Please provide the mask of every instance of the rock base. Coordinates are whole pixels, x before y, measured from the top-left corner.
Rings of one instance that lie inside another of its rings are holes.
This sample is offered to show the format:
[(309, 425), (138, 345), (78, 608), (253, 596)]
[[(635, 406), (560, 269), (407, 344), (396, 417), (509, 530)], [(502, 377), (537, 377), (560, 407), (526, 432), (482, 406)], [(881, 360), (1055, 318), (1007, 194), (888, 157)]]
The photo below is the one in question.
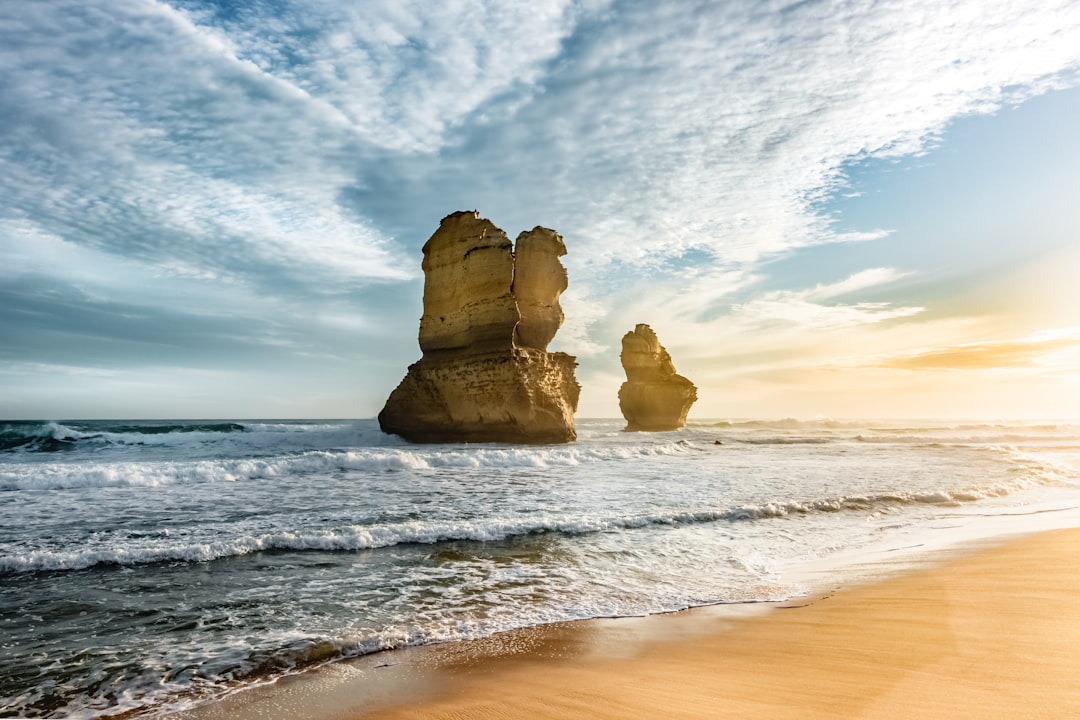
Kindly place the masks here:
[(574, 377), (576, 359), (568, 354), (516, 347), (508, 350), (475, 355), (425, 357), (409, 367), (407, 375), (392, 393), (378, 418), (382, 430), (416, 443), (471, 442), (494, 442), (539, 444), (571, 442), (577, 438), (573, 418), (581, 389)]
[(619, 391), (620, 410), (627, 421), (626, 431), (672, 431), (684, 426), (690, 408), (697, 398), (695, 386), (687, 379), (677, 375), (660, 382), (624, 382)]

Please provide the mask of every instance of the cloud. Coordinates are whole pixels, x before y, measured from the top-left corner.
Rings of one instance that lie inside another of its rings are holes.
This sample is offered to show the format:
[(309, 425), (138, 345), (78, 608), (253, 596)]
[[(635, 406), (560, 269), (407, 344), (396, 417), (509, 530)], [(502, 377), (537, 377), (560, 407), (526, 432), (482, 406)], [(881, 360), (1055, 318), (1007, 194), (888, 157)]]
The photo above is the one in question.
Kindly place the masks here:
[(0, 363), (23, 363), (23, 367), (92, 364), (125, 368), (185, 362), (197, 367), (282, 366), (315, 356), (361, 363), (358, 358), (373, 340), (392, 352), (400, 349), (399, 328), (412, 321), (412, 309), (408, 302), (379, 306), (377, 285), (311, 298), (299, 304), (291, 293), (263, 296), (244, 284), (212, 280), (186, 269), (147, 264), (133, 258), (118, 258), (100, 250), (83, 247), (26, 227), (15, 237), (0, 235), (0, 254), (8, 261), (0, 270), (0, 335), (11, 340), (0, 346)]
[(0, 63), (6, 81), (0, 104), (5, 121), (0, 132), (0, 190), (5, 196), (0, 233), (15, 223), (121, 256), (256, 282), (279, 277), (302, 279), (305, 269), (317, 269), (323, 277), (402, 279), (415, 273), (403, 271), (384, 239), (362, 218), (350, 216), (335, 201), (346, 176), (339, 159), (354, 142), (344, 121), (302, 91), (234, 56), (226, 42), (192, 24), (184, 15), (161, 3), (130, 0), (111, 4), (51, 2), (4, 10)]
[(778, 323), (791, 325), (804, 330), (823, 330), (850, 327), (912, 316), (922, 312), (924, 307), (909, 306), (896, 307), (886, 302), (857, 302), (848, 304), (831, 302), (837, 298), (894, 281), (904, 275), (891, 268), (875, 268), (855, 274), (837, 283), (816, 286), (807, 290), (766, 292), (747, 302), (734, 305), (732, 309), (735, 319), (751, 326), (770, 327)]
[[(826, 2), (792, 4), (686, 3), (658, 8), (653, 3), (620, 3), (608, 14), (582, 22), (566, 44), (567, 51), (541, 84), (543, 89), (507, 123), (463, 128), (461, 146), (444, 151), (445, 167), (436, 170), (440, 190), (454, 177), (471, 177), (465, 190), (489, 205), (522, 202), (543, 207), (576, 235), (582, 265), (612, 262), (643, 264), (696, 249), (708, 254), (711, 263), (752, 263), (774, 254), (817, 243), (857, 239), (833, 233), (829, 220), (815, 213), (816, 203), (843, 185), (844, 164), (867, 156), (896, 157), (920, 151), (957, 116), (988, 111), (1066, 82), (1058, 73), (1077, 66), (1080, 13), (1069, 4), (1041, 8), (1046, 14), (1006, 3), (938, 3), (852, 6)], [(881, 237), (869, 227), (863, 238)]]
[(527, 101), (580, 14), (592, 3), (552, 0), (544, 2), (493, 2), (481, 0), (459, 0), (434, 4), (415, 1), (374, 1), (355, 6), (326, 0), (291, 2), (251, 2), (238, 7), (180, 0), (179, 4), (199, 27), (217, 29), (236, 55), (269, 75), (285, 81), (334, 108), (364, 141), (379, 147), (406, 152), (430, 152), (445, 144), (447, 133), (479, 110), (493, 97), (504, 94), (513, 98), (510, 106)]
[(1045, 331), (1024, 339), (940, 347), (884, 358), (874, 364), (879, 367), (918, 371), (1027, 369), (1044, 370), (1065, 370), (1075, 374), (1080, 354), (1080, 328), (1052, 331)]
[(806, 298), (816, 300), (828, 300), (858, 292), (870, 288), (894, 282), (910, 274), (898, 271), (893, 268), (871, 268), (854, 274), (841, 281), (830, 284), (819, 285), (803, 294)]
[(110, 378), (120, 376), (120, 371), (113, 369), (34, 362), (16, 362), (6, 364), (0, 368), (0, 374), (36, 376), (47, 375), (69, 375), (81, 377), (102, 378)]

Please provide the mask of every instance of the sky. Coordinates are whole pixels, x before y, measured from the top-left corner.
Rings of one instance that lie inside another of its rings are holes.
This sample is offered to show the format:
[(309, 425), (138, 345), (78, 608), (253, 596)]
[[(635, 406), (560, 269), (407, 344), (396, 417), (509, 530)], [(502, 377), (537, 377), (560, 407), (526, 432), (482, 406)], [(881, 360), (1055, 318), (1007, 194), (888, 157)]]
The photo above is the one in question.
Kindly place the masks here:
[(744, 1), (500, 0), (249, 0), (39, 0), (0, 4), (0, 419), (373, 417), (415, 359), (422, 302), (421, 247), (449, 212), (475, 209), (511, 236), (540, 224), (564, 236), (570, 287), (561, 300), (567, 320), (549, 349), (576, 354), (582, 393), (577, 417), (618, 417), (620, 337), (639, 323), (651, 324), (681, 372), (700, 388), (690, 418), (1077, 418), (1080, 414), (1080, 7), (1075, 0)]

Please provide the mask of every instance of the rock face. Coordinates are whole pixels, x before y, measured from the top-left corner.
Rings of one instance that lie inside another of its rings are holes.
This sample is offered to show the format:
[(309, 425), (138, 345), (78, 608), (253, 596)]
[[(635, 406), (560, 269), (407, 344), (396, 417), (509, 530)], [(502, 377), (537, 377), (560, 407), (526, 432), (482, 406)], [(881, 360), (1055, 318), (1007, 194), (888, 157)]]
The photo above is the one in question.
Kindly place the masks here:
[(545, 350), (565, 319), (558, 299), (568, 285), (567, 275), (559, 259), (566, 251), (562, 238), (555, 231), (537, 226), (532, 231), (520, 233), (515, 243), (515, 270), (512, 292), (521, 315), (515, 331), (515, 340), (519, 346)]
[(670, 356), (653, 331), (647, 324), (638, 324), (633, 331), (627, 333), (622, 340), (621, 361), (628, 379), (619, 390), (620, 408), (627, 422), (626, 431), (669, 431), (684, 426), (688, 411), (697, 398), (696, 388), (690, 380), (676, 373)]
[(423, 355), (389, 397), (378, 417), (381, 429), (414, 442), (488, 442), (543, 443), (567, 442), (576, 439), (574, 420), (580, 389), (574, 375), (577, 359), (564, 353), (548, 353), (547, 346), (564, 320), (558, 299), (567, 286), (567, 275), (559, 259), (566, 251), (562, 239), (554, 230), (538, 227), (517, 236), (516, 251), (503, 231), (474, 211), (450, 214), (423, 247), (425, 282), (419, 342)]

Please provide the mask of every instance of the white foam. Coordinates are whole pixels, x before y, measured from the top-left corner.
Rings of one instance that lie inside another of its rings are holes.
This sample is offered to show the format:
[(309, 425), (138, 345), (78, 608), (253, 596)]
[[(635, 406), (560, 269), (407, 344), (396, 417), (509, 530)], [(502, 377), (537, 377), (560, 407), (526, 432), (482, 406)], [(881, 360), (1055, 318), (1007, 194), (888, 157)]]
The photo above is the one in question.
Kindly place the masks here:
[(496, 517), (483, 520), (429, 521), (418, 520), (315, 530), (288, 530), (240, 535), (224, 540), (191, 541), (187, 534), (173, 539), (166, 530), (149, 537), (107, 538), (102, 547), (81, 545), (77, 550), (56, 551), (36, 549), (0, 556), (0, 572), (12, 573), (45, 570), (77, 570), (101, 564), (133, 565), (167, 561), (202, 562), (270, 550), (350, 551), (379, 548), (408, 543), (430, 544), (452, 540), (493, 541), (515, 536), (551, 532), (569, 535), (639, 528), (651, 525), (683, 525), (724, 521), (746, 521), (848, 511), (874, 515), (892, 513), (907, 505), (958, 505), (1053, 483), (1057, 476), (1022, 474), (986, 487), (952, 491), (893, 493), (871, 496), (840, 496), (802, 501), (779, 501), (722, 508), (607, 516), (586, 513), (562, 515), (538, 514), (525, 517)]
[(0, 463), (0, 490), (39, 490), (136, 486), (151, 487), (175, 484), (194, 484), (237, 481), (311, 473), (404, 471), (440, 468), (501, 468), (512, 469), (574, 466), (589, 463), (684, 454), (689, 451), (685, 444), (667, 443), (655, 445), (594, 448), (573, 446), (448, 449), (373, 448), (336, 451), (304, 451), (293, 454), (251, 458), (231, 458), (191, 461), (131, 462), (66, 462)]

